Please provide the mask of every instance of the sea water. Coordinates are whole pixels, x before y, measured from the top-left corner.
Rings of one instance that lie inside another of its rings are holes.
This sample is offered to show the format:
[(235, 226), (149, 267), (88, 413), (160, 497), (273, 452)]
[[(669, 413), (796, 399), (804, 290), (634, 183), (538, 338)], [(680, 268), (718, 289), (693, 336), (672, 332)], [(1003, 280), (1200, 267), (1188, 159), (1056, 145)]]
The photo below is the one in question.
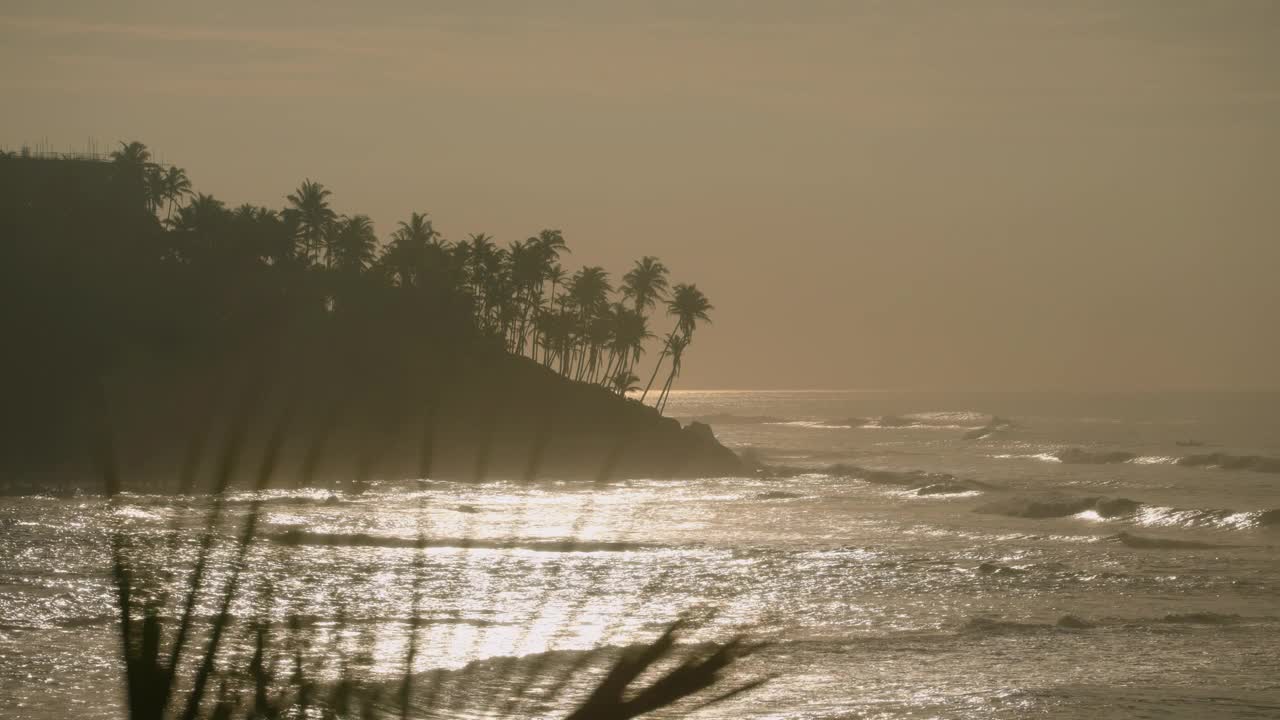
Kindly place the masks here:
[[(417, 672), (436, 673), (451, 696), (433, 715), (562, 715), (573, 707), (573, 692), (537, 703), (509, 705), (502, 699), (529, 675), (548, 674), (587, 651), (652, 640), (676, 616), (692, 618), (686, 644), (743, 634), (769, 644), (735, 668), (732, 680), (772, 677), (762, 688), (701, 712), (704, 717), (766, 718), (1280, 717), (1280, 430), (1280, 394), (1093, 394), (690, 391), (672, 393), (667, 414), (712, 423), (718, 437), (759, 467), (745, 478), (681, 479), (459, 483), (427, 478), (380, 478), (356, 493), (296, 487), (228, 497), (223, 535), (228, 540), (255, 502), (262, 504), (260, 534), (231, 613), (238, 618), (299, 618), (317, 637), (310, 652), (340, 656), (355, 646), (368, 649), (363, 672), (390, 680), (402, 673), (416, 586), (419, 590)], [(211, 498), (131, 495), (114, 502), (87, 496), (0, 498), (0, 714), (7, 718), (122, 717), (123, 696), (108, 550), (112, 531), (122, 530), (142, 571), (180, 583), (212, 504)], [(214, 556), (212, 581), (226, 580), (229, 541)], [(213, 616), (219, 598), (202, 596), (197, 615)], [(231, 658), (245, 654), (245, 640), (230, 633)]]

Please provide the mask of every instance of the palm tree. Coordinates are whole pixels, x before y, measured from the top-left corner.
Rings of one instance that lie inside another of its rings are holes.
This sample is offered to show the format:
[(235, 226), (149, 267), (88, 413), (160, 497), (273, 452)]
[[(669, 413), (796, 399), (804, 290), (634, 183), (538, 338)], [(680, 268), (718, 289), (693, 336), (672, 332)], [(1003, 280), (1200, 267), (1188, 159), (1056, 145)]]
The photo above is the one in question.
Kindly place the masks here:
[(624, 275), (621, 288), (624, 297), (633, 299), (635, 308), (639, 313), (654, 305), (657, 300), (664, 297), (669, 287), (667, 267), (654, 256), (645, 256), (635, 262), (633, 268)]
[(199, 257), (211, 257), (215, 252), (221, 257), (225, 257), (226, 243), (229, 238), (224, 229), (233, 216), (226, 208), (223, 202), (210, 195), (199, 193), (186, 205), (181, 208), (171, 222), (172, 227), (182, 239), (181, 243), (175, 245), (174, 251), (180, 259), (189, 262)]
[[(308, 264), (312, 262), (314, 255), (318, 257), (319, 251), (331, 225), (335, 222), (337, 215), (329, 206), (328, 199), (332, 193), (321, 184), (305, 179), (295, 192), (286, 197), (292, 208), (297, 214), (299, 240), (303, 250), (302, 254)], [(331, 260), (326, 256), (327, 263)]]
[(691, 339), (694, 330), (698, 321), (711, 322), (707, 313), (714, 308), (695, 284), (678, 284), (673, 288), (672, 297), (668, 302), (668, 313), (677, 317), (677, 328), (687, 339)]
[(189, 204), (180, 209), (178, 214), (173, 223), (175, 229), (183, 231), (194, 231), (204, 233), (210, 232), (219, 223), (227, 218), (228, 214), (223, 202), (210, 195), (198, 193)]
[(170, 166), (160, 177), (159, 181), (162, 199), (167, 202), (166, 222), (171, 218), (175, 202), (192, 193), (192, 185), (184, 170), (178, 167)]
[(154, 213), (165, 203), (164, 173), (158, 165), (148, 164), (144, 171), (144, 184), (145, 194), (148, 210)]
[(379, 261), (384, 271), (401, 287), (420, 287), (425, 280), (424, 276), (428, 271), (429, 257), (435, 257), (437, 270), (448, 264), (440, 260), (447, 249), (426, 213), (412, 212), (408, 221), (400, 221)]
[(647, 318), (641, 313), (627, 307), (619, 302), (612, 305), (609, 311), (611, 326), (609, 337), (610, 358), (604, 373), (605, 383), (611, 383), (614, 376), (619, 372), (629, 372), (642, 353), (645, 341), (653, 337), (647, 326)]
[(548, 305), (554, 304), (555, 300), (555, 290), (558, 285), (563, 283), (566, 277), (566, 273), (560, 264), (554, 264), (547, 269), (544, 276), (551, 286), (548, 301)]
[(619, 369), (610, 380), (610, 386), (617, 394), (622, 395), (635, 391), (639, 389), (638, 383), (639, 379), (635, 374), (623, 369)]
[(230, 219), (233, 224), (231, 235), (253, 256), (272, 266), (284, 265), (294, 259), (294, 233), (278, 212), (270, 209), (245, 203), (232, 210)]
[(378, 243), (371, 219), (366, 215), (358, 214), (350, 217), (343, 217), (332, 225), (331, 238), (328, 242), (335, 266), (340, 270), (355, 273), (363, 272), (374, 260)]
[(121, 149), (111, 152), (111, 160), (119, 166), (135, 168), (140, 170), (150, 165), (152, 156), (146, 145), (140, 142), (134, 141), (127, 143), (120, 141)]
[(574, 274), (566, 285), (566, 296), (569, 302), (576, 309), (577, 333), (580, 343), (576, 365), (575, 376), (580, 378), (587, 367), (587, 359), (594, 347), (598, 353), (598, 348), (592, 341), (603, 339), (603, 328), (593, 326), (595, 320), (606, 310), (608, 303), (608, 295), (612, 290), (607, 272), (600, 266), (586, 266)]
[(708, 313), (713, 307), (702, 292), (693, 284), (678, 284), (674, 287), (671, 299), (667, 302), (668, 314), (677, 318), (676, 328), (669, 334), (663, 350), (659, 357), (653, 373), (641, 397), (642, 402), (652, 386), (664, 358), (672, 353), (672, 339), (679, 337), (682, 341), (680, 349), (682, 353), (691, 340), (698, 321), (710, 322)]
[(428, 218), (426, 213), (411, 212), (409, 220), (399, 222), (393, 238), (402, 238), (411, 243), (425, 245), (439, 240), (440, 234), (434, 229), (432, 221)]
[(155, 207), (154, 191), (156, 185), (151, 181), (157, 171), (151, 161), (152, 156), (145, 144), (135, 141), (127, 143), (120, 141), (121, 148), (111, 153), (112, 162), (117, 170), (117, 177), (130, 186), (131, 191), (139, 192), (144, 201), (147, 210), (153, 212)]
[(670, 373), (655, 405), (659, 413), (663, 412), (673, 381), (679, 374), (681, 368), (682, 356), (690, 341), (689, 336), (681, 335), (673, 331), (668, 338), (667, 347), (672, 361)]

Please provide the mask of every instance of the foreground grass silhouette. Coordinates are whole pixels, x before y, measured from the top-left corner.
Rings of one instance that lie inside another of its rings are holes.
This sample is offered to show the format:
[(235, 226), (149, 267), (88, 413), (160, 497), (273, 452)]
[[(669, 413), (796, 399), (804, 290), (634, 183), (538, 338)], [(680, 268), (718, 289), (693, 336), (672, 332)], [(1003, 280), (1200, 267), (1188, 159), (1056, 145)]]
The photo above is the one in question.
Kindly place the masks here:
[[(244, 577), (250, 549), (260, 538), (263, 492), (271, 487), (280, 449), (289, 433), (290, 415), (287, 409), (277, 419), (253, 474), (249, 510), (228, 535), (227, 496), (242, 461), (247, 427), (260, 392), (249, 387), (217, 453), (206, 463), (213, 471), (212, 503), (198, 537), (198, 552), (191, 568), (165, 568), (165, 574), (187, 571), (184, 581), (173, 583), (133, 561), (131, 538), (118, 527), (111, 536), (111, 564), (124, 664), (126, 704), (129, 720), (214, 720), (292, 718), (522, 717), (539, 708), (564, 706), (570, 688), (595, 682), (567, 718), (574, 720), (625, 720), (663, 709), (691, 712), (728, 700), (763, 685), (767, 677), (731, 683), (727, 672), (737, 661), (763, 647), (739, 637), (681, 648), (678, 641), (689, 625), (677, 619), (649, 644), (623, 648), (616, 656), (600, 651), (585, 652), (556, 667), (550, 655), (485, 661), (498, 676), (497, 689), (483, 686), (475, 676), (477, 661), (457, 671), (416, 672), (421, 652), (417, 635), (424, 612), (424, 555), (432, 541), (420, 528), (415, 544), (408, 638), (398, 682), (365, 677), (359, 670), (373, 655), (374, 637), (367, 632), (355, 650), (328, 641), (296, 611), (280, 622), (263, 614), (244, 623), (232, 613), (234, 601), (254, 591), (270, 597), (272, 587), (250, 588)], [(123, 486), (104, 401), (103, 423), (95, 455), (108, 497), (114, 505), (122, 501)], [(207, 438), (193, 437), (181, 480), (182, 492), (193, 492)], [(181, 531), (176, 519), (165, 540), (167, 557), (172, 557)], [(216, 609), (211, 618), (198, 618), (197, 607), (211, 598)], [(350, 624), (340, 615), (331, 638), (343, 637)], [(318, 456), (327, 435), (320, 431), (311, 441), (311, 451)], [(597, 485), (609, 479), (612, 467), (608, 459), (596, 477)], [(230, 637), (237, 634), (252, 653), (235, 652)], [(612, 459), (621, 453), (628, 439), (620, 435)], [(530, 458), (526, 481), (536, 475), (536, 459)], [(307, 473), (296, 479), (299, 488), (310, 485)], [(215, 560), (218, 551), (230, 559)], [(358, 489), (368, 481), (357, 477)]]

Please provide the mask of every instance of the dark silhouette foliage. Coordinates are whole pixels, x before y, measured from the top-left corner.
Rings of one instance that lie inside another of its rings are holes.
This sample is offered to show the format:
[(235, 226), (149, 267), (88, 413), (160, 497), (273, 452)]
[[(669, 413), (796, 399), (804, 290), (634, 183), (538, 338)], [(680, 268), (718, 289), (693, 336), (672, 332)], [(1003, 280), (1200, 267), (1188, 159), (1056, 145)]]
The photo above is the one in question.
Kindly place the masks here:
[[(432, 469), (456, 475), (474, 473), (476, 449), (492, 444), (488, 470), (520, 472), (523, 455), (553, 425), (558, 439), (539, 450), (544, 469), (586, 475), (621, 432), (636, 447), (619, 460), (619, 472), (655, 475), (727, 473), (737, 469), (732, 457), (624, 397), (639, 385), (636, 371), (652, 333), (650, 310), (663, 306), (675, 323), (657, 360), (676, 359), (654, 407), (663, 406), (698, 321), (706, 321), (710, 305), (694, 285), (677, 285), (670, 294), (665, 265), (647, 256), (626, 273), (617, 292), (604, 268), (561, 269), (569, 248), (559, 230), (546, 230), (503, 247), (483, 233), (455, 243), (443, 237), (425, 213), (414, 213), (382, 244), (368, 216), (336, 212), (332, 190), (308, 178), (277, 209), (246, 204), (235, 208), (194, 189), (184, 170), (156, 165), (144, 144), (124, 142), (109, 160), (0, 157), (0, 306), (6, 352), (1, 369), (7, 402), (0, 412), (0, 489), (39, 486), (88, 475), (83, 453), (99, 408), (85, 401), (99, 385), (110, 398), (122, 458), (135, 482), (174, 473), (193, 423), (188, 407), (209, 405), (214, 413), (228, 412), (215, 389), (219, 379), (261, 371), (262, 348), (271, 346), (285, 375), (306, 385), (294, 409), (298, 426), (316, 428), (340, 406), (341, 418), (321, 458), (310, 458), (294, 444), (280, 449), (282, 465), (320, 464), (326, 475), (350, 476), (354, 468), (331, 465), (375, 434), (388, 448), (379, 472), (420, 471), (423, 424), (446, 422), (456, 429)], [(248, 427), (246, 442), (260, 448), (268, 439), (266, 427)], [(278, 382), (267, 385), (268, 402), (283, 403)]]

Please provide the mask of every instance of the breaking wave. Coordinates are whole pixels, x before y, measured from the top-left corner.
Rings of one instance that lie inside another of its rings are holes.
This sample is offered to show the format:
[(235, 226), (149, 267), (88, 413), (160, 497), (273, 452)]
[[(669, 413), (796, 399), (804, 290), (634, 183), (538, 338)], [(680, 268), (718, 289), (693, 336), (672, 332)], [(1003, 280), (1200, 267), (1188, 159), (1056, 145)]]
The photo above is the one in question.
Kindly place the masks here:
[(1096, 513), (1098, 517), (1106, 519), (1129, 516), (1141, 508), (1143, 503), (1125, 498), (1109, 498), (1097, 496), (1072, 496), (1031, 498), (1020, 496), (999, 499), (973, 509), (977, 513), (1034, 519), (1060, 518), (1073, 516), (1088, 512)]
[(1030, 519), (1076, 518), (1095, 521), (1122, 520), (1149, 527), (1206, 528), (1230, 530), (1247, 530), (1280, 527), (1280, 508), (1261, 511), (1239, 511), (1223, 509), (1185, 509), (1151, 505), (1132, 499), (1101, 496), (1014, 496), (999, 499), (979, 506), (973, 510), (978, 513)]
[(899, 471), (870, 469), (848, 464), (836, 464), (827, 468), (826, 474), (833, 476), (854, 479), (877, 485), (889, 486), (911, 491), (920, 496), (968, 494), (991, 489), (993, 486), (974, 480), (962, 479), (948, 473), (929, 472), (920, 470)]
[(981, 440), (989, 438), (997, 433), (1009, 430), (1016, 426), (1012, 421), (996, 416), (992, 416), (988, 423), (981, 427), (970, 430), (961, 437), (966, 440)]
[(1128, 451), (1116, 450), (1093, 451), (1077, 447), (1071, 447), (1048, 452), (1021, 454), (1002, 454), (991, 456), (998, 459), (1031, 459), (1064, 464), (1114, 464), (1175, 465), (1183, 467), (1249, 471), (1265, 473), (1280, 473), (1280, 458), (1257, 455), (1234, 455), (1226, 453), (1212, 453), (1181, 456), (1143, 455)]
[(1280, 473), (1280, 458), (1269, 457), (1256, 455), (1234, 455), (1223, 453), (1210, 453), (1181, 457), (1176, 460), (1177, 465), (1188, 467), (1196, 467), (1213, 468), (1227, 470), (1246, 470), (1267, 473)]

